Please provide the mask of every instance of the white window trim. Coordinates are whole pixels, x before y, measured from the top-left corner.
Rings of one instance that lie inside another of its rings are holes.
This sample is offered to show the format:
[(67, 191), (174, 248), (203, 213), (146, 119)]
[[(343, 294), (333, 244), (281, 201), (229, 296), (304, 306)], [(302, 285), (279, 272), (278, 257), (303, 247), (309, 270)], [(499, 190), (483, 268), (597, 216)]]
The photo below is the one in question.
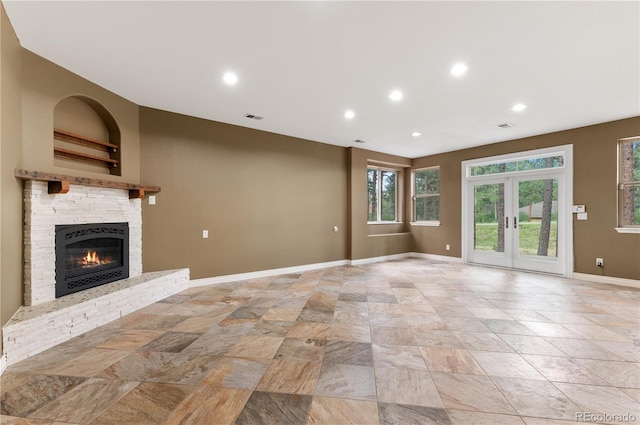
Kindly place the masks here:
[(640, 140), (640, 136), (635, 136), (631, 137), (625, 138), (618, 140), (617, 151), (617, 184), (618, 189), (616, 192), (616, 199), (617, 221), (618, 226), (615, 229), (617, 233), (628, 234), (640, 234), (640, 225), (625, 225), (620, 221), (622, 221), (620, 208), (621, 208), (620, 198), (621, 190), (625, 184), (621, 180), (621, 163), (620, 159), (621, 147), (622, 143), (635, 140)]
[[(437, 168), (440, 174), (440, 165), (436, 166), (432, 166), (415, 169), (411, 171), (411, 198), (412, 202), (411, 211), (412, 220), (410, 223), (411, 226), (438, 227), (440, 226), (440, 220), (415, 220), (416, 201), (415, 186), (415, 172)], [(441, 196), (441, 192), (440, 189), (437, 195), (431, 194), (431, 196)], [(438, 210), (438, 217), (440, 213)]]
[[(462, 197), (461, 201), (462, 211), (461, 236), (462, 248), (462, 260), (464, 264), (468, 263), (468, 253), (470, 241), (468, 234), (469, 211), (468, 200), (468, 181), (479, 181), (497, 177), (493, 175), (470, 176), (470, 166), (481, 164), (491, 163), (495, 161), (504, 161), (513, 160), (517, 158), (524, 158), (542, 156), (551, 156), (554, 154), (561, 154), (565, 156), (564, 167), (560, 168), (555, 168), (554, 170), (562, 170), (565, 174), (565, 210), (570, 211), (573, 204), (573, 144), (554, 146), (553, 147), (494, 156), (485, 158), (462, 161), (461, 166), (461, 187)], [(573, 257), (574, 253), (573, 238), (573, 230), (572, 219), (565, 218), (569, 224), (565, 226), (565, 268), (564, 277), (569, 278), (573, 277)], [(531, 171), (521, 171), (517, 174), (525, 175)], [(541, 170), (533, 170), (530, 172), (536, 172)], [(503, 176), (508, 173), (504, 173), (500, 175)]]
[[(376, 169), (380, 172), (387, 171), (391, 171), (396, 173), (395, 190), (395, 214), (396, 220), (390, 221), (386, 220), (367, 221), (367, 225), (377, 225), (402, 224), (402, 221), (398, 221), (398, 217), (400, 213), (399, 202), (398, 203), (399, 195), (399, 181), (401, 177), (401, 173), (398, 169), (390, 167), (378, 166), (380, 165), (367, 164), (367, 179), (368, 177), (368, 170)], [(381, 193), (377, 193), (377, 210), (380, 215), (381, 213), (382, 204), (381, 197)], [(381, 176), (379, 176), (379, 180), (381, 183)], [(367, 192), (367, 198), (368, 196), (368, 190)]]
[(415, 226), (434, 227), (439, 227), (440, 225), (440, 221), (415, 221), (410, 223), (411, 226)]
[(615, 229), (617, 233), (626, 234), (640, 234), (640, 227), (616, 227)]

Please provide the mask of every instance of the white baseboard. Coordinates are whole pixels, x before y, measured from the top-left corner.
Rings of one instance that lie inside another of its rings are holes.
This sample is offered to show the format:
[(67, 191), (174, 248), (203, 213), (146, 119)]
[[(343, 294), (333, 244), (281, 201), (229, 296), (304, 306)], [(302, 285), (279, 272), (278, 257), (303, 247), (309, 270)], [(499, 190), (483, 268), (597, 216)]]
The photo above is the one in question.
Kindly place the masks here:
[(402, 259), (414, 257), (442, 261), (457, 263), (462, 263), (461, 258), (411, 252), (353, 260), (342, 260), (281, 268), (227, 275), (190, 280), (189, 285), (191, 288), (217, 284), (234, 282), (261, 278), (293, 273), (300, 273), (313, 270), (350, 265), (355, 266)]
[(429, 259), (436, 261), (441, 261), (453, 263), (463, 263), (462, 258), (458, 257), (454, 257), (441, 255), (421, 253), (412, 252), (408, 254), (408, 257)]
[(354, 266), (358, 265), (362, 265), (375, 263), (379, 262), (396, 260), (408, 258), (410, 256), (409, 253), (402, 253), (398, 254), (395, 254), (383, 256), (366, 258), (363, 259), (351, 260), (349, 264)]
[(574, 272), (572, 278), (577, 280), (581, 280), (590, 282), (599, 283), (609, 284), (630, 287), (640, 289), (640, 280), (621, 278), (605, 276)]
[(190, 287), (197, 287), (216, 284), (254, 279), (292, 273), (300, 273), (313, 270), (349, 265), (349, 260), (339, 260), (337, 261), (319, 263), (265, 270), (220, 276), (191, 280), (189, 284)]

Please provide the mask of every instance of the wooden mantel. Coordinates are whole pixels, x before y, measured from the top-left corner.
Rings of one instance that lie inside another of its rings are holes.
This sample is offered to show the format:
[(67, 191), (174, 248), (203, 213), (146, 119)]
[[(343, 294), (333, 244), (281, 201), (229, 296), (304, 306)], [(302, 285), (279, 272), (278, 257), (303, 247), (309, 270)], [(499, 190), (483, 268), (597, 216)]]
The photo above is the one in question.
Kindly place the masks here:
[(77, 177), (59, 174), (25, 170), (23, 169), (15, 169), (15, 176), (23, 180), (48, 181), (48, 193), (53, 194), (63, 194), (69, 192), (69, 184), (74, 184), (95, 187), (129, 190), (129, 199), (144, 198), (145, 192), (154, 193), (160, 192), (161, 188), (157, 186), (144, 185), (82, 177)]

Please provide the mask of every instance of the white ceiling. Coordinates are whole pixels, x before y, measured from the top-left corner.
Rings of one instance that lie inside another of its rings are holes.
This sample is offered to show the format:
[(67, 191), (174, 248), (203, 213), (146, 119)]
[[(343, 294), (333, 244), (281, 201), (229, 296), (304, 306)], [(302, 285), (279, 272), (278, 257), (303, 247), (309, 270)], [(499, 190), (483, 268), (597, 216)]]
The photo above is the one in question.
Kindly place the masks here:
[[(341, 146), (353, 146), (413, 158), (421, 156), (640, 115), (640, 1), (568, 2), (453, 2), (329, 2), (229, 2), (207, 1), (190, 2), (2, 1), (22, 46), (140, 105)], [(464, 77), (452, 77), (450, 67), (461, 60), (470, 68)], [(222, 74), (230, 69), (238, 73), (239, 83), (232, 87), (223, 84)], [(404, 100), (394, 103), (387, 97), (393, 88), (403, 90)], [(518, 114), (510, 109), (518, 101), (529, 106)], [(353, 109), (357, 116), (349, 122), (343, 115), (346, 109)], [(265, 117), (260, 122), (243, 117), (246, 112)], [(510, 129), (498, 129), (495, 125), (508, 122), (516, 125)], [(414, 130), (423, 133), (418, 139), (410, 135)], [(365, 140), (367, 144), (354, 144), (355, 139)]]

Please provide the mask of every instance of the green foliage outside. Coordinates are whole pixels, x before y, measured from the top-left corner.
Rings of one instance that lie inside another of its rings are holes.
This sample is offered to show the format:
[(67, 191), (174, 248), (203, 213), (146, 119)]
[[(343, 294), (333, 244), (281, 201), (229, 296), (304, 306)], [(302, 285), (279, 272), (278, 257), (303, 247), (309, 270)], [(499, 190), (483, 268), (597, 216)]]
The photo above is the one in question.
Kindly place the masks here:
[[(475, 219), (476, 223), (490, 223), (497, 222), (498, 214), (504, 199), (500, 199), (500, 184), (485, 184), (475, 186)], [(543, 202), (544, 180), (533, 180), (529, 181), (523, 181), (519, 183), (519, 208)], [(553, 200), (557, 202), (557, 180), (553, 179)], [(519, 212), (519, 222), (529, 221), (529, 217), (527, 213)], [(552, 216), (557, 217), (557, 213), (554, 212)]]
[[(522, 222), (519, 226), (519, 250), (520, 254), (529, 255), (537, 255), (541, 222), (538, 221), (534, 222)], [(475, 228), (475, 249), (481, 251), (496, 252), (498, 247), (498, 223), (478, 223)], [(556, 248), (557, 240), (557, 220), (551, 221), (551, 229), (549, 241), (548, 256), (554, 257), (557, 256)]]
[[(635, 183), (640, 182), (640, 141), (637, 140), (629, 143), (623, 143), (621, 151), (621, 183)], [(623, 217), (624, 224), (640, 225), (640, 184), (633, 186), (625, 186), (623, 193)]]
[(381, 192), (381, 221), (396, 221), (396, 181), (397, 173), (394, 171), (382, 171), (381, 174), (382, 181)]
[(472, 176), (486, 175), (520, 171), (537, 170), (562, 167), (564, 164), (564, 156), (555, 156), (553, 157), (546, 157), (530, 158), (525, 160), (496, 163), (487, 165), (473, 166), (471, 172)]
[(421, 170), (417, 170), (414, 174), (415, 202), (415, 207), (414, 216), (416, 221), (437, 221), (441, 218), (439, 217), (440, 207), (440, 172), (439, 167)]
[(640, 225), (640, 186), (636, 186), (631, 189), (633, 193), (633, 206), (634, 204), (633, 211), (634, 211), (632, 224), (636, 225)]
[[(368, 204), (368, 221), (396, 221), (396, 188), (397, 172), (390, 170), (368, 169), (367, 176)], [(378, 207), (381, 213), (378, 216)]]
[(368, 216), (367, 221), (377, 221), (377, 207), (378, 203), (377, 200), (378, 174), (377, 169), (368, 169), (367, 176), (368, 198)]

